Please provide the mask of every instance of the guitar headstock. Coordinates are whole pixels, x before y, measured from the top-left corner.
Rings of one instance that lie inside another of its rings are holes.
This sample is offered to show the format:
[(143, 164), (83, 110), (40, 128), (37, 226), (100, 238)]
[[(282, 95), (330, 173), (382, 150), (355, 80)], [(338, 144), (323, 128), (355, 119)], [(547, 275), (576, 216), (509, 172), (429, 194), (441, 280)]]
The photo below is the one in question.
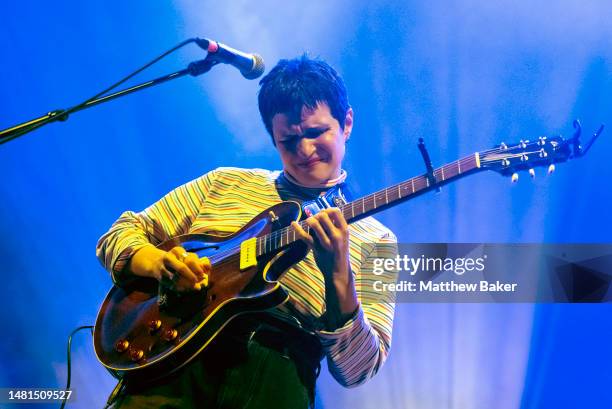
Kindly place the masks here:
[(535, 176), (534, 167), (548, 167), (548, 173), (552, 173), (555, 169), (555, 164), (585, 155), (603, 129), (603, 124), (593, 136), (584, 149), (580, 145), (579, 141), (581, 130), (580, 122), (576, 120), (574, 124), (575, 132), (571, 138), (565, 139), (560, 136), (548, 137), (542, 136), (534, 140), (522, 140), (518, 143), (510, 145), (503, 143), (499, 146), (479, 153), (481, 167), (495, 171), (505, 175), (512, 175), (512, 181), (518, 180), (518, 172), (528, 170), (531, 176)]

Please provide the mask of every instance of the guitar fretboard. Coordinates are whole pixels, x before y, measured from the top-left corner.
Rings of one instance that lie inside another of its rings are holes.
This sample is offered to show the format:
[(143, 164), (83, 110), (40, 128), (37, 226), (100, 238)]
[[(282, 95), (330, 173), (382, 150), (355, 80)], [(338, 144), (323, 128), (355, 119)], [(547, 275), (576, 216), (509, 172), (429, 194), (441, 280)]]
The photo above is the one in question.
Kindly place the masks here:
[[(427, 175), (420, 175), (350, 202), (339, 207), (344, 217), (349, 224), (415, 197), (426, 192), (441, 186), (479, 169), (480, 161), (479, 154), (477, 153), (435, 169), (431, 178)], [(257, 238), (257, 256), (276, 251), (298, 240), (299, 236), (293, 227), (289, 226)], [(303, 220), (299, 225), (309, 234), (311, 229)]]

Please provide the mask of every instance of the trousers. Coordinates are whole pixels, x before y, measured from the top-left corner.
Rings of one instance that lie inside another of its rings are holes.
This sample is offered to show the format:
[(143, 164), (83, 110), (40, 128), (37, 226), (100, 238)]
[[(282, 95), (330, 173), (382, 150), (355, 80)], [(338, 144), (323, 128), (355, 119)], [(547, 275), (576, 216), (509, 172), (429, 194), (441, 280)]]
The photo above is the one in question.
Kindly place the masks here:
[(168, 409), (198, 408), (207, 409), (252, 409), (256, 408), (277, 409), (305, 409), (314, 407), (314, 394), (321, 356), (319, 340), (310, 339), (266, 328), (255, 331), (224, 331), (196, 358), (174, 374), (152, 382), (127, 380), (110, 408), (117, 409), (161, 408)]

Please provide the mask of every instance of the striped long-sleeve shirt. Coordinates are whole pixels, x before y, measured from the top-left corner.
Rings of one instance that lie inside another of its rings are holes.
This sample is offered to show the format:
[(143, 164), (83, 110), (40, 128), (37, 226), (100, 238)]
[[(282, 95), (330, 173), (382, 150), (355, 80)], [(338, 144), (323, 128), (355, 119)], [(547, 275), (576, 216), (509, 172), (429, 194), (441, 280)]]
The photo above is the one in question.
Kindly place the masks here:
[[(258, 169), (218, 168), (172, 191), (157, 202), (141, 212), (126, 211), (99, 240), (97, 247), (97, 255), (116, 283), (121, 281), (124, 268), (132, 255), (143, 246), (150, 244), (156, 245), (180, 234), (197, 233), (224, 235), (234, 233), (254, 217), (269, 207), (282, 201), (281, 197), (300, 201), (310, 199), (308, 190), (278, 183), (280, 172)], [(280, 280), (283, 287), (289, 294), (290, 312), (295, 314), (305, 327), (318, 335), (327, 357), (329, 370), (337, 381), (344, 386), (352, 386), (363, 382), (373, 376), (385, 361), (390, 349), (394, 304), (387, 300), (381, 300), (377, 294), (369, 294), (375, 290), (360, 279), (364, 249), (371, 244), (390, 244), (379, 248), (377, 257), (394, 257), (396, 239), (391, 231), (370, 217), (349, 225), (350, 265), (355, 278), (360, 304), (358, 311), (344, 326), (333, 331), (325, 331), (325, 287), (323, 275), (317, 267), (312, 253), (288, 270)], [(376, 302), (364, 302), (371, 295)]]

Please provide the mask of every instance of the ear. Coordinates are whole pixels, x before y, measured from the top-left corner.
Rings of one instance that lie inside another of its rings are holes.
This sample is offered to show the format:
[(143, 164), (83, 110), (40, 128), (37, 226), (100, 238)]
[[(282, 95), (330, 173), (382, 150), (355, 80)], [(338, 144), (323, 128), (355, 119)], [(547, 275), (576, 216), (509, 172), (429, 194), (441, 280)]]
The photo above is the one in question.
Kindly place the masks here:
[(346, 114), (343, 132), (345, 143), (350, 137), (350, 135), (352, 131), (353, 123), (353, 112), (352, 108), (349, 107)]

